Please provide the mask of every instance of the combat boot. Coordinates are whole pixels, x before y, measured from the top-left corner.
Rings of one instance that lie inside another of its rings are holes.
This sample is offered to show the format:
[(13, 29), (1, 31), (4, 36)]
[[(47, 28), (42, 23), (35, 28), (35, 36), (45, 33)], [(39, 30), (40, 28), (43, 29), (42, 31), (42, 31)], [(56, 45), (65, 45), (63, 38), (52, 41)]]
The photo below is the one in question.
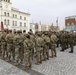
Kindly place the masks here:
[(18, 59), (14, 65), (16, 66), (19, 66)]
[(22, 69), (24, 70), (28, 70), (29, 68), (29, 66), (26, 66)]

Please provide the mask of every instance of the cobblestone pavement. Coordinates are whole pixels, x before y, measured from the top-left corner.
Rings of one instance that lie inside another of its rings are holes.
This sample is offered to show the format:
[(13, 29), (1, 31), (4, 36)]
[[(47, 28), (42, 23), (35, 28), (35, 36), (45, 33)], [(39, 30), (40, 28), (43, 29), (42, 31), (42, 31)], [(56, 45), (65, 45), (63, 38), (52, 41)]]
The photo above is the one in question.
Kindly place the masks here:
[(2, 60), (0, 60), (0, 75), (76, 75), (76, 49), (75, 51), (76, 47), (74, 47), (74, 53), (69, 53), (70, 49), (65, 50), (65, 52), (60, 52), (60, 49), (62, 48), (57, 48), (57, 57), (55, 58), (49, 58), (51, 59), (44, 62), (40, 65), (36, 65), (33, 63), (32, 69), (28, 70), (29, 71), (25, 71), (21, 70), (18, 66), (18, 68)]
[(76, 46), (74, 49), (74, 53), (73, 54), (69, 53), (70, 49), (68, 49), (64, 52), (60, 52), (60, 50), (59, 52), (60, 48), (57, 48), (57, 57), (55, 58), (49, 58), (51, 59), (47, 61), (42, 63), (41, 65), (37, 66), (38, 65), (33, 65), (32, 69), (33, 69), (45, 75), (76, 75), (76, 52), (75, 48), (76, 50)]

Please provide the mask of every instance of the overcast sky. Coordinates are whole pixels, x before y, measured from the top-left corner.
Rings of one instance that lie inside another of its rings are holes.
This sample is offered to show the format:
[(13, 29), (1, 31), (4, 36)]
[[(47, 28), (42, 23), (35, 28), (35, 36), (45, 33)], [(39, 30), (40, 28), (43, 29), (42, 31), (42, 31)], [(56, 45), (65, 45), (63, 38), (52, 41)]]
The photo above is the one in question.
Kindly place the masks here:
[(65, 24), (65, 17), (69, 16), (76, 15), (76, 0), (12, 0), (13, 6), (14, 7), (18, 8), (23, 11), (28, 12), (31, 14), (30, 17), (30, 22), (33, 22), (31, 21), (39, 23), (41, 21), (42, 24), (52, 24), (52, 22), (55, 26), (56, 24), (56, 20), (58, 16), (59, 20), (59, 25), (60, 25), (64, 26)]

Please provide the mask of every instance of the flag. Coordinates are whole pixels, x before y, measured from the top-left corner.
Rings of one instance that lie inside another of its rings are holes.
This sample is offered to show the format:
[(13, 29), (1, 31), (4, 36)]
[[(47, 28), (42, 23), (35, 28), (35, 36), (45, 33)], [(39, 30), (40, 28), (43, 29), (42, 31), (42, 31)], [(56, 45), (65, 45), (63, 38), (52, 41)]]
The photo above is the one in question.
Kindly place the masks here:
[(4, 31), (4, 26), (2, 21), (1, 24), (1, 31)]

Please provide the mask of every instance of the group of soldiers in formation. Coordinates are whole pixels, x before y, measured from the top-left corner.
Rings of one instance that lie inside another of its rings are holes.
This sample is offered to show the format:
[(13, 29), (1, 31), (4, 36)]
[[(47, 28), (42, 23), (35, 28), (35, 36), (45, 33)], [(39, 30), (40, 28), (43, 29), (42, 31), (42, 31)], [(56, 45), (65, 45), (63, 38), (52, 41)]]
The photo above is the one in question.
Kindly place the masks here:
[[(73, 47), (76, 43), (75, 44), (76, 38), (76, 34), (73, 32), (63, 32), (65, 31), (59, 32), (36, 32), (34, 35), (31, 29), (27, 34), (25, 30), (24, 29), (23, 34), (21, 30), (15, 31), (12, 33), (12, 32), (10, 29), (8, 34), (6, 30), (5, 30), (1, 32), (0, 37), (0, 55), (1, 59), (7, 58), (6, 59), (7, 62), (14, 61), (15, 61), (14, 65), (17, 66), (18, 66), (24, 63), (24, 68), (22, 68), (26, 70), (30, 68), (31, 68), (32, 64), (32, 62), (35, 54), (36, 61), (35, 65), (36, 64), (38, 65), (42, 63), (42, 61), (50, 60), (49, 59), (49, 57), (54, 58), (52, 57), (57, 57), (56, 49), (56, 45), (58, 47), (60, 44), (62, 49), (61, 51), (63, 51), (70, 47), (71, 49), (70, 53), (73, 53)], [(49, 49), (51, 49), (51, 53), (50, 53), (49, 53)], [(50, 56), (49, 54), (50, 54), (52, 55)]]

